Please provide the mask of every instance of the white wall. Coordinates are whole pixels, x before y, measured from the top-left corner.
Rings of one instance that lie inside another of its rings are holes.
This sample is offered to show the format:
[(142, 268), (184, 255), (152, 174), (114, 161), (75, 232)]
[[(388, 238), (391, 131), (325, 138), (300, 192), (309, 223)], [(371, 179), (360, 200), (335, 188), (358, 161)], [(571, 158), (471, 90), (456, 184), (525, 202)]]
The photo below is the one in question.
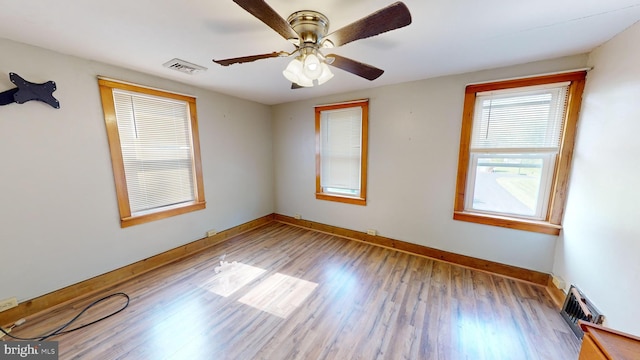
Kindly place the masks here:
[[(556, 236), (495, 227), (452, 220), (464, 89), (467, 83), (493, 80), (586, 67), (586, 55), (582, 55), (487, 71), (437, 78), (316, 99), (273, 106), (274, 151), (276, 186), (276, 212), (285, 215), (300, 214), (306, 219), (360, 231), (375, 229), (383, 236), (466, 255), (545, 272), (551, 272)], [(315, 168), (314, 105), (351, 100), (361, 98), (370, 98), (369, 119), (368, 203), (365, 207), (315, 199)], [(341, 72), (338, 76), (354, 76)]]
[(588, 74), (582, 107), (563, 231), (558, 241), (553, 272), (563, 278), (568, 284), (576, 284), (605, 315), (607, 325), (625, 331), (640, 335), (640, 246), (640, 192), (637, 188), (640, 184), (640, 46), (640, 22), (590, 53), (589, 64), (594, 67)]
[[(274, 212), (271, 114), (270, 107), (142, 74), (9, 41), (0, 38), (0, 92), (14, 87), (7, 74), (12, 71), (33, 82), (56, 81), (58, 89), (53, 94), (61, 103), (61, 109), (57, 110), (43, 103), (33, 101), (21, 105), (15, 104), (0, 107), (0, 261), (3, 271), (0, 277), (0, 299), (14, 296), (23, 301), (106, 272), (204, 237), (208, 229), (223, 230)], [(96, 74), (168, 90), (197, 96), (197, 104), (204, 183), (207, 209), (124, 229), (119, 226), (119, 217), (106, 133), (97, 84)]]

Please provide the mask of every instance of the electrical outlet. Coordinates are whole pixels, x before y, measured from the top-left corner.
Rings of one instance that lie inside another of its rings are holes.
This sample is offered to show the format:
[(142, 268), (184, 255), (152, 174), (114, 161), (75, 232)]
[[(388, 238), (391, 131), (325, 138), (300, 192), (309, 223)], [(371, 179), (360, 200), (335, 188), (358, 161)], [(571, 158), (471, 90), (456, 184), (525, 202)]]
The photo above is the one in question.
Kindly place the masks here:
[(368, 235), (377, 236), (377, 231), (373, 229), (368, 229), (367, 232)]
[(295, 213), (294, 218), (299, 220), (300, 218), (301, 220), (301, 215), (300, 214), (296, 214)]
[(217, 231), (215, 230), (211, 230), (207, 231), (207, 237), (209, 237), (213, 236), (217, 234)]
[(0, 312), (11, 309), (11, 308), (19, 306), (18, 305), (17, 299), (16, 297), (12, 297), (12, 298), (5, 299), (1, 301), (0, 302)]

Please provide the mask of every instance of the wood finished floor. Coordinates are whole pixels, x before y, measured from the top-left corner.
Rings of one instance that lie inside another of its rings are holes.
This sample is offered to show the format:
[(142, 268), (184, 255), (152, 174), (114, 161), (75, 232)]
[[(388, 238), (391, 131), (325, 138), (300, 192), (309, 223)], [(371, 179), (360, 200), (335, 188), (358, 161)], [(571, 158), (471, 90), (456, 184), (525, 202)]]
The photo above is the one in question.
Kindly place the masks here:
[[(543, 287), (279, 223), (273, 222), (179, 262), (168, 265), (96, 295), (28, 319), (27, 323), (14, 329), (13, 336), (34, 336), (66, 322), (87, 304), (104, 295), (122, 291), (132, 297), (129, 307), (119, 314), (82, 330), (51, 339), (59, 342), (60, 359), (455, 359), (577, 359), (579, 342), (557, 312)], [(89, 311), (76, 326), (88, 322), (120, 306), (123, 301), (116, 299)], [(228, 262), (238, 261), (234, 269), (228, 268), (216, 274), (215, 269), (224, 253)]]

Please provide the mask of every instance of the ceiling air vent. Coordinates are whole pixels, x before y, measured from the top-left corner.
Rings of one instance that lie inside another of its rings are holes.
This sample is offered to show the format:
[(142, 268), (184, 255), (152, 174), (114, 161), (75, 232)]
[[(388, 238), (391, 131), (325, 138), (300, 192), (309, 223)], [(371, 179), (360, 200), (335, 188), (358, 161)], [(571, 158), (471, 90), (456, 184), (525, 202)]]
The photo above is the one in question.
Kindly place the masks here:
[(192, 75), (197, 73), (202, 72), (207, 70), (207, 68), (179, 59), (175, 58), (163, 64), (164, 67)]

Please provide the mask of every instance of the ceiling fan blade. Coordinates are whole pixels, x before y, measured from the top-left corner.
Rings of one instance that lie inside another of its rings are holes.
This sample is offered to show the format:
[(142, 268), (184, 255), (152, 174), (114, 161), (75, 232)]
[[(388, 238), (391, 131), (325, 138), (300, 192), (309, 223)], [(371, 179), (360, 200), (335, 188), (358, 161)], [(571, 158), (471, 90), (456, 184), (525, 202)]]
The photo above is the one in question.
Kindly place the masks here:
[(330, 65), (341, 69), (367, 79), (371, 81), (376, 79), (381, 76), (385, 71), (370, 65), (337, 55), (333, 54), (330, 54), (325, 57), (330, 58), (334, 58), (334, 61)]
[(409, 25), (411, 22), (411, 15), (405, 4), (401, 2), (396, 2), (365, 17), (337, 30), (326, 36), (324, 41), (328, 40), (332, 43), (334, 47), (338, 47), (353, 41), (373, 36)]
[(275, 57), (284, 57), (289, 56), (289, 54), (281, 51), (282, 52), (274, 52), (266, 54), (263, 54), (248, 56), (218, 60), (213, 59), (213, 63), (214, 62), (223, 66), (228, 66), (233, 64), (240, 63), (252, 62), (257, 60)]
[(303, 88), (303, 86), (296, 84), (298, 83), (293, 82), (291, 85), (291, 89), (298, 89)]
[(297, 39), (298, 35), (292, 28), (288, 22), (284, 19), (264, 1), (260, 0), (232, 0), (237, 4), (277, 32), (286, 39)]

